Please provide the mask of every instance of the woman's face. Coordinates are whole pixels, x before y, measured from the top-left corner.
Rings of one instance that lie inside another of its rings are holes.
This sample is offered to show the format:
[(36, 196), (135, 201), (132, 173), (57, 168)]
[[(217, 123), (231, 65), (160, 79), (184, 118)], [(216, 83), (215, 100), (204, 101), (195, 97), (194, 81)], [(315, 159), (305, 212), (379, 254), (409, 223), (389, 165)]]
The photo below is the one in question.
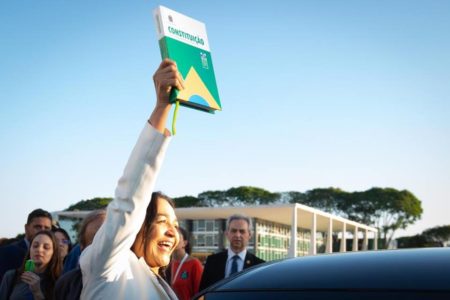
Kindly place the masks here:
[(156, 217), (152, 224), (150, 229), (149, 240), (147, 247), (145, 250), (144, 257), (148, 265), (156, 272), (158, 271), (160, 267), (169, 265), (171, 254), (179, 243), (178, 222), (173, 208), (165, 199), (157, 198), (157, 212)]
[(54, 252), (52, 239), (48, 236), (44, 234), (38, 234), (32, 241), (30, 248), (30, 257), (34, 262), (37, 268), (43, 270), (47, 266), (50, 261), (52, 257)]
[(69, 242), (70, 242), (62, 232), (57, 232), (59, 231), (55, 232), (55, 236), (58, 243), (59, 249), (59, 251), (61, 259), (64, 259), (68, 253), (69, 247)]

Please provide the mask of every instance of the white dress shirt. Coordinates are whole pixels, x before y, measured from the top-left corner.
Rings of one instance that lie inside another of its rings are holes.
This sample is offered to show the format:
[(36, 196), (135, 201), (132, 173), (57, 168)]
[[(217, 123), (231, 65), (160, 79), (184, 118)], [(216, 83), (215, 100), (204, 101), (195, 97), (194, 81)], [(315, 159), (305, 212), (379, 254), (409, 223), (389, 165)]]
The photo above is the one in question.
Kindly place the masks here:
[(247, 251), (246, 249), (239, 253), (237, 253), (233, 252), (229, 247), (228, 249), (228, 256), (226, 266), (225, 278), (229, 277), (231, 272), (231, 267), (233, 259), (234, 256), (237, 255), (239, 256), (239, 259), (237, 259), (237, 263), (238, 269), (237, 267), (238, 272), (242, 271), (243, 270), (245, 258)]

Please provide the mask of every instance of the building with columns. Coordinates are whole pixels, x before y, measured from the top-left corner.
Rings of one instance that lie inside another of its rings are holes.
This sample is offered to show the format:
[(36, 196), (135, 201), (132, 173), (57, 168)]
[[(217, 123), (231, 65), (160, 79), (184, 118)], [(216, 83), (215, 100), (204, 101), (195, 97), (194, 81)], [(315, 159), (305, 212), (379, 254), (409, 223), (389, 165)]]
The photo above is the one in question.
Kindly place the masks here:
[(282, 204), (280, 205), (264, 205), (241, 207), (205, 207), (177, 208), (176, 213), (182, 226), (191, 231), (193, 246), (193, 254), (201, 258), (210, 254), (226, 248), (227, 241), (224, 234), (227, 217), (235, 213), (245, 214), (253, 219), (253, 235), (248, 248), (259, 257), (268, 261), (282, 258), (338, 252), (369, 250), (377, 250), (378, 230), (375, 228), (340, 217), (300, 204)]
[[(249, 246), (249, 250), (266, 261), (291, 257), (313, 255), (324, 253), (369, 250), (377, 250), (378, 232), (376, 228), (359, 223), (300, 204), (282, 204), (278, 205), (264, 205), (241, 207), (205, 207), (175, 208), (181, 226), (186, 228), (191, 233), (192, 247), (192, 254), (202, 259), (211, 254), (227, 248), (227, 240), (225, 236), (226, 220), (229, 216), (236, 213), (244, 214), (253, 219), (252, 237)], [(69, 212), (61, 211), (53, 213), (54, 216), (66, 230), (72, 231), (72, 224), (82, 219), (90, 211), (79, 211)]]

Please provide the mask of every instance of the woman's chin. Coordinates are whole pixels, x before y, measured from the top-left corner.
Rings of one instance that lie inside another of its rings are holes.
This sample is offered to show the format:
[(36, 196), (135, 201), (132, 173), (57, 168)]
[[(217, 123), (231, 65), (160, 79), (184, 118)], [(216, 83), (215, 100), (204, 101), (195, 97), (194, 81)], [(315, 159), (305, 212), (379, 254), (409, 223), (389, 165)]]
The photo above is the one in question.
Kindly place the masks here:
[(43, 262), (40, 260), (36, 260), (34, 261), (35, 265), (35, 269), (36, 271), (41, 269), (43, 265)]
[(165, 267), (169, 265), (170, 261), (170, 259), (164, 259), (158, 262), (160, 268), (161, 267)]
[(31, 261), (32, 259), (35, 265), (42, 264), (42, 259), (38, 257), (37, 258), (35, 257), (36, 258), (31, 258)]

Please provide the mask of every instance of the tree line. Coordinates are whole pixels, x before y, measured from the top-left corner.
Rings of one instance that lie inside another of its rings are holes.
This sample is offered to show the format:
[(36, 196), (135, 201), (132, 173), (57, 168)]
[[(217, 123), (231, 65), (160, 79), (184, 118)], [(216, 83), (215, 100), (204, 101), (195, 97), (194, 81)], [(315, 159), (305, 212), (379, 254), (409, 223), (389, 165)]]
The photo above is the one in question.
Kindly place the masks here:
[(442, 226), (438, 226), (424, 230), (422, 233), (412, 236), (401, 237), (397, 239), (397, 248), (409, 248), (432, 247), (443, 247), (446, 243), (450, 242), (450, 225), (444, 225)]

